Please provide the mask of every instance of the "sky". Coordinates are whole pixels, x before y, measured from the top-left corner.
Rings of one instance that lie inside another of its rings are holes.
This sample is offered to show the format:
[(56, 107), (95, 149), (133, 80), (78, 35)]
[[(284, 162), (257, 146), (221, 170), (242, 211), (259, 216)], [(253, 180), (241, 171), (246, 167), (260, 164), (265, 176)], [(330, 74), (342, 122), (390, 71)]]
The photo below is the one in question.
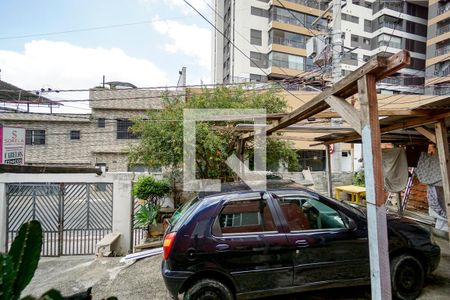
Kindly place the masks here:
[[(54, 90), (75, 89), (87, 89), (101, 84), (103, 74), (107, 81), (125, 81), (140, 87), (165, 86), (176, 85), (179, 77), (179, 71), (183, 66), (187, 68), (187, 84), (211, 83), (211, 38), (212, 30), (209, 24), (182, 0), (167, 0), (163, 1), (149, 0), (63, 0), (20, 1), (0, 0), (0, 75), (2, 80), (27, 90), (50, 89)], [(188, 0), (191, 4), (211, 19), (213, 13), (206, 0)], [(45, 96), (54, 99), (73, 99), (85, 96), (78, 93), (51, 93)], [(77, 110), (66, 105), (61, 111), (84, 112), (88, 110), (87, 105), (82, 109)]]

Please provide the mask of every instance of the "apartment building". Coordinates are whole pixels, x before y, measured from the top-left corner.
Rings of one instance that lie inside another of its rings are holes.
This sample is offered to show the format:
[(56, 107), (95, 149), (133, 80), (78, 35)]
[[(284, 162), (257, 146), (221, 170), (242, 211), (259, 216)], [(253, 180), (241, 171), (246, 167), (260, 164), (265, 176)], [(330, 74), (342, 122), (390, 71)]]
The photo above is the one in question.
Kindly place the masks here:
[(429, 6), (428, 11), (428, 35), (427, 46), (426, 69), (426, 77), (425, 88), (427, 94), (440, 95), (448, 95), (450, 92), (450, 0), (431, 0), (427, 2)]
[(319, 34), (326, 29), (327, 19), (323, 19), (315, 26), (310, 25), (322, 12), (318, 9), (326, 4), (313, 0), (250, 0), (246, 1), (228, 0), (215, 0), (215, 25), (226, 37), (225, 39), (218, 31), (213, 32), (212, 73), (215, 83), (234, 83), (248, 81), (266, 81), (287, 78), (305, 73), (315, 68), (311, 59), (306, 58), (306, 41), (309, 37)]
[[(313, 71), (321, 73), (327, 68), (318, 69), (311, 59), (306, 57), (306, 41), (313, 36), (319, 35), (319, 39), (325, 40), (331, 30), (332, 24), (330, 12), (312, 26), (313, 21), (326, 9), (330, 1), (306, 0), (253, 0), (245, 1), (227, 0), (223, 1), (215, 0), (215, 26), (224, 33), (227, 39), (215, 30), (213, 34), (213, 77), (216, 83), (228, 83), (246, 81), (262, 81), (282, 79), (309, 74)], [(423, 93), (423, 85), (425, 77), (425, 68), (428, 7), (427, 1), (373, 0), (366, 1), (348, 0), (342, 10), (341, 30), (344, 38), (344, 50), (341, 67), (344, 75), (355, 69), (373, 56), (382, 53), (387, 56), (404, 49), (411, 51), (411, 65), (381, 82), (378, 87), (380, 92), (391, 93)], [(236, 47), (231, 44), (228, 39), (232, 41)]]
[[(145, 171), (146, 167), (142, 165), (130, 165), (128, 158), (130, 147), (138, 142), (138, 137), (130, 132), (129, 128), (133, 123), (134, 118), (144, 117), (147, 111), (153, 109), (162, 109), (162, 97), (168, 90), (163, 90), (124, 88), (94, 88), (89, 91), (91, 114), (63, 114), (18, 112), (0, 112), (0, 123), (7, 125), (21, 127), (26, 129), (26, 139), (25, 162), (30, 165), (51, 166), (95, 166), (104, 167), (111, 172)], [(169, 91), (175, 96), (184, 97), (184, 91)]]
[(342, 69), (344, 75), (362, 65), (374, 55), (391, 55), (403, 49), (409, 50), (411, 55), (411, 64), (397, 73), (381, 81), (377, 86), (380, 93), (404, 93), (423, 94), (423, 86), (425, 78), (425, 67), (427, 32), (428, 6), (427, 1), (375, 0), (364, 1), (360, 0), (350, 0), (342, 9), (342, 31), (345, 37), (344, 42), (345, 49), (342, 61)]

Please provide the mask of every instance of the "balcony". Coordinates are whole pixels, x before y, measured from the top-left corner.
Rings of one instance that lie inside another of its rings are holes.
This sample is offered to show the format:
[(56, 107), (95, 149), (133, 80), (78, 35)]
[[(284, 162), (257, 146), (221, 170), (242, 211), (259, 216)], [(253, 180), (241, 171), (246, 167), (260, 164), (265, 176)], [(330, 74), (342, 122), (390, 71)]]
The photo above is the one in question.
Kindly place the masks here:
[(289, 61), (279, 60), (275, 60), (275, 59), (271, 61), (271, 66), (273, 67), (277, 67), (291, 69), (293, 70), (304, 71), (304, 65), (303, 63), (287, 62)]
[(387, 77), (389, 78), (385, 78), (382, 80), (378, 82), (392, 85), (403, 85), (403, 84), (400, 78), (391, 78)]
[(450, 5), (446, 5), (446, 6), (439, 7), (437, 13), (437, 15), (440, 15), (450, 10)]
[(286, 1), (290, 2), (306, 6), (313, 8), (324, 10), (325, 10), (328, 5), (327, 3), (320, 3), (319, 5), (319, 2), (315, 0), (288, 0)]
[(435, 70), (434, 74), (437, 76), (443, 77), (449, 75), (450, 73), (450, 67), (446, 67), (448, 68), (440, 69)]
[(446, 95), (450, 94), (450, 87), (435, 87), (434, 91), (434, 95), (443, 96), (448, 96)]
[(388, 47), (402, 49), (401, 44), (399, 43), (397, 43), (390, 41), (391, 42), (387, 41), (379, 41), (378, 43), (378, 47), (386, 47), (386, 46)]
[(441, 26), (437, 28), (437, 34), (440, 35), (446, 33), (450, 31), (450, 24), (446, 24), (448, 25)]
[(280, 37), (275, 37), (275, 35), (272, 39), (272, 43), (275, 44), (283, 45), (296, 48), (300, 48), (305, 49), (306, 47), (306, 46), (305, 42), (301, 42), (284, 38)]
[(436, 49), (436, 54), (434, 55), (438, 56), (446, 54), (450, 52), (450, 45), (447, 45), (438, 49)]

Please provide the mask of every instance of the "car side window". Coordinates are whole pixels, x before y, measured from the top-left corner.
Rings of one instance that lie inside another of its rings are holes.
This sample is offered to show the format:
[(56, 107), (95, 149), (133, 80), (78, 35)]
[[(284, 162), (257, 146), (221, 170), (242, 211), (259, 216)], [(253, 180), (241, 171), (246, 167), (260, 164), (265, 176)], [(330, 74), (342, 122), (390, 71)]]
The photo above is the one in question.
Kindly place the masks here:
[[(272, 214), (266, 200), (261, 198), (257, 199), (235, 200), (226, 204), (222, 210), (218, 218), (221, 233), (224, 234), (249, 233), (255, 232), (276, 231), (276, 227), (274, 223)], [(213, 232), (218, 233), (217, 227)]]
[(277, 196), (275, 197), (278, 201), (284, 216), (289, 226), (291, 231), (321, 229), (335, 229), (346, 228), (345, 224), (340, 215), (336, 210), (324, 204), (318, 200), (304, 195), (294, 196), (290, 195), (288, 196)]

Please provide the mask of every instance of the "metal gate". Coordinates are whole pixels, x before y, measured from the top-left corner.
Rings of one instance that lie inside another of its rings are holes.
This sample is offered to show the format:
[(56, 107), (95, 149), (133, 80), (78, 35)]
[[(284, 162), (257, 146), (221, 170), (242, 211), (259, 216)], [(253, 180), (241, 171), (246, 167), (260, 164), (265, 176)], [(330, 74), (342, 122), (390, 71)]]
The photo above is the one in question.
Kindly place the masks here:
[(43, 239), (42, 256), (49, 256), (95, 254), (95, 244), (108, 233), (112, 232), (112, 183), (42, 183), (38, 184), (19, 183), (7, 185), (8, 231), (6, 245), (8, 250), (22, 223), (35, 219), (40, 221), (43, 229)]

